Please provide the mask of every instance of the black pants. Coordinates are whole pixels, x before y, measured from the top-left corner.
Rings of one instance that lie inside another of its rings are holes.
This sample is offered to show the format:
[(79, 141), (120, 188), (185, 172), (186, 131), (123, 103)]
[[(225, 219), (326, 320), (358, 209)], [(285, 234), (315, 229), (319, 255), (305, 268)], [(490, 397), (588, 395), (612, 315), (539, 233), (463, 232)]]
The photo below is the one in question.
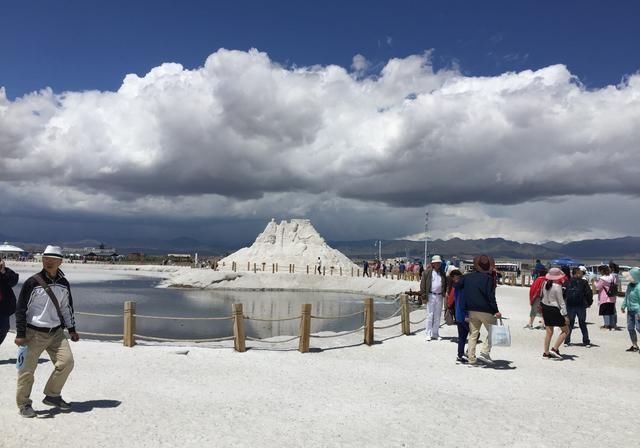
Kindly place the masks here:
[(567, 310), (569, 321), (569, 331), (567, 336), (565, 340), (565, 343), (569, 344), (571, 340), (571, 336), (575, 323), (576, 316), (578, 318), (578, 322), (580, 329), (582, 333), (583, 344), (588, 344), (590, 343), (586, 321), (586, 308), (582, 306), (568, 306)]
[(464, 349), (469, 332), (469, 323), (465, 322), (460, 323), (456, 322), (457, 327), (458, 331), (458, 352), (457, 356), (460, 357), (464, 356)]

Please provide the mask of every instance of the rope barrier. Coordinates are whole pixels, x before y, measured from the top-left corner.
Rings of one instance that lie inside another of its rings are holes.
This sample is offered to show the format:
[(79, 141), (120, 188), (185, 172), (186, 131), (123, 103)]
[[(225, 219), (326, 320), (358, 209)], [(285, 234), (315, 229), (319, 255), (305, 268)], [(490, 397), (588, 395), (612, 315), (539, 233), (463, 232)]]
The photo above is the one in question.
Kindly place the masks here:
[(121, 334), (112, 334), (94, 333), (81, 331), (79, 334), (84, 336), (84, 335), (88, 336), (105, 337), (116, 337), (121, 338), (124, 336)]
[(268, 341), (263, 339), (246, 336), (246, 339), (251, 341), (258, 342), (275, 344), (286, 343), (296, 340), (300, 338), (299, 336), (295, 336), (289, 339), (278, 341)]
[(228, 317), (176, 317), (154, 316), (134, 314), (135, 318), (159, 319), (160, 320), (232, 320), (233, 318), (232, 316)]
[(100, 317), (117, 318), (121, 318), (124, 316), (121, 314), (101, 314), (97, 313), (79, 312), (74, 312), (74, 315), (80, 315), (87, 316)]
[(387, 317), (376, 319), (379, 320), (385, 320), (390, 319), (394, 317), (398, 316), (398, 315), (402, 310), (402, 308), (398, 308), (394, 313)]
[(300, 319), (303, 316), (298, 316), (294, 317), (277, 319), (269, 319), (255, 318), (247, 316), (244, 316), (244, 319), (249, 320), (265, 322), (272, 322), (287, 321)]
[(321, 335), (310, 335), (310, 338), (319, 338), (323, 339), (340, 337), (352, 334), (358, 332), (362, 331), (364, 328), (364, 326), (361, 327), (355, 330), (338, 334), (332, 335), (325, 335), (327, 336)]
[(410, 320), (410, 324), (412, 324), (416, 325), (426, 321), (426, 317), (424, 317), (424, 318), (416, 322)]
[(399, 321), (399, 322), (385, 326), (377, 327), (379, 326), (374, 326), (374, 329), (380, 330), (385, 329), (391, 328), (399, 325), (403, 322), (401, 321)]
[(324, 320), (337, 319), (346, 318), (364, 314), (364, 311), (360, 311), (358, 312), (346, 315), (331, 316), (327, 317), (323, 316), (317, 316), (311, 315), (312, 320), (313, 319), (319, 319)]
[(134, 334), (135, 338), (144, 339), (155, 341), (168, 342), (212, 342), (229, 341), (235, 338), (232, 336), (224, 337), (220, 338), (200, 339), (173, 339), (156, 337), (140, 335), (138, 334)]

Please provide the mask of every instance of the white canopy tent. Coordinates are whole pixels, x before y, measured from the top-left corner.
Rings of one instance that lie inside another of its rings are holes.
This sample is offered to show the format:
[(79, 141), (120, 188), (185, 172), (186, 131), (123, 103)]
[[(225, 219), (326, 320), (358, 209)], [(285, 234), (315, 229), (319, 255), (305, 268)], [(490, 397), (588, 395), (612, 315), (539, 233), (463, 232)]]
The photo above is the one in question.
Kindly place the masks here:
[(16, 246), (11, 245), (7, 242), (2, 243), (4, 244), (0, 244), (0, 256), (4, 257), (13, 256), (11, 257), (19, 256), (23, 255), (25, 251), (22, 249)]

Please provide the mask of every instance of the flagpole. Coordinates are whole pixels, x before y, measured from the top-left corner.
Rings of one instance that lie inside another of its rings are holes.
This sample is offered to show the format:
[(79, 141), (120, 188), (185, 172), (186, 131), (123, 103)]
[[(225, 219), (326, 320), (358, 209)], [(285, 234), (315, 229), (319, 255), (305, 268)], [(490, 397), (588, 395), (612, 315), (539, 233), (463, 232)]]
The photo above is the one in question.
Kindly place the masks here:
[(428, 233), (427, 235), (428, 229), (429, 213), (427, 209), (425, 212), (425, 223), (424, 244), (424, 266), (426, 267), (427, 263), (428, 253)]

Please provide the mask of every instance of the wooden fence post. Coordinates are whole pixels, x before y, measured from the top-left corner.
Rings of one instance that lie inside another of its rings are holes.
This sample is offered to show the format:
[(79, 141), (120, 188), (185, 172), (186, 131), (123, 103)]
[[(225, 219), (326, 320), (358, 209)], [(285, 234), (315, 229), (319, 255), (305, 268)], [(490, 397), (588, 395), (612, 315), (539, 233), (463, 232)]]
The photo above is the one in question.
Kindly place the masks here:
[(352, 266), (351, 271), (351, 277), (353, 277), (354, 271)]
[(275, 265), (275, 269), (277, 273), (279, 271), (278, 266), (279, 268), (278, 263), (276, 263)]
[(326, 266), (323, 266), (322, 276), (323, 274), (323, 276), (326, 275)]
[(132, 301), (126, 301), (124, 304), (124, 326), (123, 345), (126, 347), (133, 347), (135, 344), (135, 321), (136, 303)]
[(246, 352), (246, 341), (244, 327), (243, 303), (238, 303), (233, 305), (233, 322), (234, 344), (234, 349), (238, 352)]
[(254, 263), (253, 268), (253, 272), (256, 273), (257, 269), (256, 263)]
[(400, 297), (401, 311), (402, 333), (405, 335), (411, 335), (410, 324), (410, 318), (408, 302), (408, 298), (406, 294), (402, 294)]
[(340, 276), (342, 276), (342, 267), (340, 267)]
[(300, 333), (299, 346), (299, 350), (301, 353), (305, 353), (309, 352), (310, 344), (311, 317), (311, 304), (303, 304), (301, 310)]
[(366, 298), (365, 301), (365, 316), (364, 343), (369, 346), (373, 345), (374, 339), (374, 317), (375, 319), (374, 311), (374, 307), (373, 298)]
[(361, 270), (357, 269), (357, 277), (360, 277), (360, 271)]
[(309, 273), (309, 265), (306, 266), (306, 272), (308, 276)]
[(251, 270), (250, 266), (250, 262), (247, 262), (247, 271), (250, 271)]

